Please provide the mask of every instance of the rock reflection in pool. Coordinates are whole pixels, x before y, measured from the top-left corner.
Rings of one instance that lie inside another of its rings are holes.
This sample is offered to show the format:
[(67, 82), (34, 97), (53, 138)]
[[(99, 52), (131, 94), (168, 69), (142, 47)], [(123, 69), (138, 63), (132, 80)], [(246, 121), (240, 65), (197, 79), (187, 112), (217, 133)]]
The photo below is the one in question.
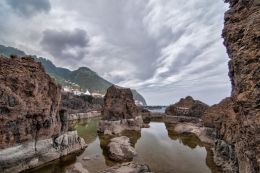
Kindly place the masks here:
[(164, 123), (150, 122), (150, 128), (146, 129), (142, 129), (141, 137), (135, 146), (138, 154), (137, 161), (145, 163), (149, 165), (152, 171), (160, 173), (207, 173), (214, 172), (215, 168), (209, 169), (206, 163), (207, 152), (206, 148), (202, 146), (199, 140), (193, 135), (184, 135), (174, 136), (174, 134), (170, 134), (172, 138), (169, 138), (167, 130)]
[[(138, 156), (133, 160), (141, 163), (148, 164), (152, 171), (156, 173), (203, 173), (218, 172), (212, 161), (212, 153), (206, 150), (206, 149), (195, 135), (178, 135), (172, 132), (173, 126), (171, 125), (160, 122), (150, 122), (150, 128), (146, 128), (142, 129), (141, 133), (130, 131), (124, 133), (123, 135), (128, 136), (132, 145), (135, 146)], [(66, 169), (76, 162), (80, 162), (87, 169), (92, 173), (95, 173), (115, 164), (115, 162), (113, 162), (108, 159), (105, 146), (109, 139), (107, 136), (98, 136), (96, 131), (98, 126), (99, 118), (93, 118), (84, 123), (78, 123), (75, 127), (79, 135), (84, 138), (88, 145), (84, 152), (78, 155), (72, 155), (68, 161), (56, 161), (44, 167), (30, 172), (33, 173), (62, 173), (66, 172)]]
[[(87, 122), (76, 125), (76, 129), (79, 135), (79, 136), (83, 137), (86, 142), (87, 144), (88, 142), (88, 146), (85, 150), (81, 155), (77, 157), (77, 161), (81, 163), (89, 172), (93, 173), (103, 169), (107, 168), (109, 164), (107, 162), (108, 160), (104, 157), (103, 152), (103, 151), (100, 146), (100, 140), (97, 133), (97, 127), (100, 119), (98, 118), (92, 118), (87, 120)], [(88, 160), (84, 160), (84, 156), (88, 158)]]

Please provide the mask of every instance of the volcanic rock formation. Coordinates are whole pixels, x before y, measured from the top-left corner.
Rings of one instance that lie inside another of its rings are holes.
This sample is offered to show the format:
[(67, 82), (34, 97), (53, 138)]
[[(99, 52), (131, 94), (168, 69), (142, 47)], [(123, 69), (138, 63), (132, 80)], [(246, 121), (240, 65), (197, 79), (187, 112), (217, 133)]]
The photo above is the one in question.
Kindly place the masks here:
[[(218, 161), (221, 157), (223, 162), (219, 162), (220, 164), (231, 162), (231, 166), (227, 167), (226, 172), (255, 173), (260, 172), (260, 88), (260, 69), (259, 65), (260, 59), (260, 0), (225, 0), (230, 3), (230, 9), (225, 14), (225, 20), (223, 34), (224, 42), (230, 59), (229, 64), (229, 75), (231, 80), (232, 88), (231, 98), (234, 103), (230, 103), (233, 110), (227, 111), (227, 114), (222, 112), (221, 114), (225, 114), (220, 122), (216, 121), (217, 118), (213, 119), (217, 128), (221, 125), (221, 127), (215, 149)], [(225, 101), (220, 104), (220, 108), (225, 105)], [(211, 110), (217, 109), (218, 106), (214, 106)]]
[(134, 118), (139, 115), (138, 114), (138, 109), (136, 105), (135, 104), (131, 90), (129, 88), (125, 88), (114, 85), (108, 88), (108, 89), (104, 99), (104, 106), (102, 112), (102, 116), (104, 120), (108, 120), (112, 121), (124, 119), (129, 119)]
[(187, 98), (181, 98), (180, 101), (166, 108), (165, 113), (170, 115), (179, 116), (185, 116), (198, 117), (198, 118), (202, 116), (205, 111), (209, 108), (209, 106), (202, 102), (197, 100), (195, 100), (190, 96), (185, 97)]
[(102, 121), (100, 121), (100, 123), (98, 131), (107, 134), (116, 134), (120, 133), (124, 130), (140, 130), (143, 123), (141, 113), (138, 108), (135, 104), (131, 90), (128, 88), (124, 88), (113, 85), (109, 88), (108, 89), (104, 99), (104, 104), (102, 112)]
[(41, 64), (34, 61), (34, 59), (30, 57), (23, 57), (19, 58), (14, 56), (7, 58), (1, 56), (0, 59), (0, 139), (0, 172), (17, 172), (34, 167), (35, 167), (85, 147), (85, 143), (83, 139), (79, 137), (76, 132), (67, 132), (67, 128), (66, 113), (60, 109), (60, 97), (61, 99), (60, 86), (56, 85), (52, 79), (45, 73)]
[(51, 138), (52, 136), (56, 136), (61, 132), (61, 127), (59, 113), (59, 105), (61, 96), (60, 93), (60, 87), (56, 85), (52, 79), (45, 73), (40, 63), (36, 63), (33, 58), (25, 57), (19, 58), (13, 57), (10, 59), (2, 57), (1, 56), (0, 61), (0, 114), (1, 121), (0, 122), (0, 147), (1, 149), (28, 141)]

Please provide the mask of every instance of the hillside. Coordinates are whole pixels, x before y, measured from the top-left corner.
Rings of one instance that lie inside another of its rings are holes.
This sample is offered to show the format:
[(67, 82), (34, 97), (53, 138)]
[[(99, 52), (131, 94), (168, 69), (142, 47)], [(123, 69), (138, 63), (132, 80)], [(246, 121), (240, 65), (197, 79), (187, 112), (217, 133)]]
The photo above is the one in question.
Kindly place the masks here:
[[(103, 94), (105, 94), (108, 87), (109, 87), (113, 84), (112, 83), (104, 79), (98, 75), (98, 74), (87, 67), (81, 67), (76, 70), (72, 71), (68, 69), (60, 67), (56, 67), (51, 61), (45, 58), (39, 57), (38, 57), (34, 55), (33, 57), (37, 60), (35, 61), (41, 62), (44, 67), (45, 71), (53, 78), (55, 79), (55, 81), (63, 86), (67, 86), (72, 84), (70, 83), (74, 83), (80, 86), (80, 87), (84, 92), (87, 88), (90, 92), (97, 92)], [(8, 47), (1, 45), (0, 46), (0, 54), (1, 54), (8, 57), (13, 54), (20, 56), (23, 56), (27, 54), (25, 52), (18, 49), (12, 47)], [(142, 95), (137, 92), (136, 90), (132, 90), (133, 95), (135, 100), (137, 100), (141, 102), (146, 106), (146, 102)]]

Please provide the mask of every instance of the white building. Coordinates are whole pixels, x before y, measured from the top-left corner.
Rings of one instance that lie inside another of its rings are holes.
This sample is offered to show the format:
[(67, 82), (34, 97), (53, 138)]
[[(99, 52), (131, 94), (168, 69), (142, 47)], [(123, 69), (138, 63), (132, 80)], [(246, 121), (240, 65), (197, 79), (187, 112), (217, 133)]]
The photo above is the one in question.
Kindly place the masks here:
[(91, 95), (89, 91), (88, 90), (87, 88), (86, 91), (84, 94), (85, 95)]

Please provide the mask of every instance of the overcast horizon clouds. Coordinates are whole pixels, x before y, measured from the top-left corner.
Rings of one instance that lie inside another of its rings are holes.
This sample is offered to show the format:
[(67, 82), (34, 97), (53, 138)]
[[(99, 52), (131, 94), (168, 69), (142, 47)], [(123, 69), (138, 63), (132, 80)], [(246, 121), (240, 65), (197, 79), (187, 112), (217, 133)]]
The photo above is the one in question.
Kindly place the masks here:
[(27, 53), (48, 58), (56, 65), (74, 70), (82, 66), (86, 66), (97, 72), (102, 77), (116, 84), (137, 89), (145, 98), (149, 105), (166, 105), (175, 102), (181, 98), (190, 95), (209, 104), (213, 104), (230, 95), (231, 86), (228, 76), (228, 59), (221, 35), (224, 19), (224, 13), (229, 7), (221, 0), (189, 0), (185, 1), (171, 0), (46, 0), (2, 0), (0, 4), (0, 44), (14, 47), (23, 50)]

